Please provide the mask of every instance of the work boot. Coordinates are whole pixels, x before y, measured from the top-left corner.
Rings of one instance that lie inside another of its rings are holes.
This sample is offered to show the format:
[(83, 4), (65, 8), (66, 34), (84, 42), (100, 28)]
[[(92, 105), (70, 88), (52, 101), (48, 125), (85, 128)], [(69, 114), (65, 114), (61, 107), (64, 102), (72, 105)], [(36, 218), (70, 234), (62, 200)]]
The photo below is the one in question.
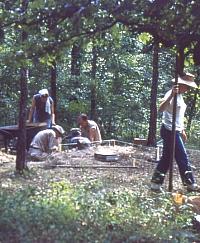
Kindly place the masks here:
[(161, 193), (162, 191), (163, 193), (163, 190), (161, 186), (162, 186), (165, 176), (166, 175), (157, 170), (155, 170), (152, 177), (151, 182), (151, 186), (150, 186), (152, 191)]
[(161, 171), (155, 170), (152, 177), (151, 182), (153, 183), (162, 185), (164, 181), (165, 175), (166, 174), (159, 172)]
[(191, 185), (195, 184), (195, 182), (192, 171), (185, 171), (185, 174), (182, 176), (181, 177), (182, 181), (184, 186)]

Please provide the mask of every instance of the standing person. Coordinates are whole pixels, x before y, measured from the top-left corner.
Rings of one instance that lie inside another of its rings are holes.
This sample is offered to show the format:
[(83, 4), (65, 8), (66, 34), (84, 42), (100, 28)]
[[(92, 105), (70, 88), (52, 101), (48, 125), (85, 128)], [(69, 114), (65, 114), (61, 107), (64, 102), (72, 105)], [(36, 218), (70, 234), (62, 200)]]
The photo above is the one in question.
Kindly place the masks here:
[(160, 132), (163, 140), (163, 150), (161, 158), (157, 165), (152, 177), (151, 182), (151, 188), (152, 190), (161, 192), (162, 190), (161, 186), (162, 186), (166, 174), (169, 169), (170, 163), (171, 146), (172, 140), (172, 130), (173, 108), (173, 102), (175, 94), (177, 94), (177, 100), (176, 117), (175, 126), (176, 130), (175, 139), (175, 159), (177, 163), (180, 175), (184, 186), (186, 186), (188, 192), (195, 191), (200, 191), (200, 189), (197, 185), (194, 178), (184, 143), (187, 137), (184, 128), (184, 114), (186, 109), (186, 105), (183, 99), (182, 95), (186, 92), (191, 88), (198, 88), (194, 80), (194, 75), (187, 73), (183, 76), (178, 78), (178, 84), (172, 86), (172, 89), (167, 92), (164, 97), (159, 107), (159, 111), (163, 112), (162, 124)]
[(80, 126), (82, 136), (85, 137), (87, 137), (91, 142), (98, 141), (96, 142), (101, 142), (102, 140), (100, 130), (96, 122), (92, 120), (89, 120), (87, 115), (85, 114), (81, 114), (78, 118), (78, 122)]
[(29, 114), (28, 119), (30, 123), (33, 122), (46, 122), (47, 124), (47, 128), (51, 127), (51, 125), (55, 125), (55, 119), (54, 104), (53, 100), (49, 95), (49, 93), (47, 89), (43, 89), (39, 91), (38, 94), (34, 95), (32, 99), (32, 103)]
[(62, 137), (65, 132), (63, 128), (62, 127), (58, 125), (55, 125), (50, 128), (51, 129), (46, 129), (41, 131), (36, 134), (31, 143), (30, 146), (28, 153), (30, 155), (31, 159), (38, 161), (40, 160), (44, 160), (50, 154), (55, 151), (58, 151), (59, 145), (62, 141)]

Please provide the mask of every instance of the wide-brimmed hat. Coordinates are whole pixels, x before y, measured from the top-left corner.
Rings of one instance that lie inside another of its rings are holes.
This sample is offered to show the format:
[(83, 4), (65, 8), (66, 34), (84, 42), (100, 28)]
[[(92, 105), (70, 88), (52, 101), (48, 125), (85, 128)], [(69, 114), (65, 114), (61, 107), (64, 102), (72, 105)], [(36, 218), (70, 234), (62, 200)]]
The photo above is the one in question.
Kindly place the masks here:
[(49, 95), (49, 93), (47, 89), (41, 89), (39, 92), (40, 95)]
[[(184, 84), (191, 87), (196, 88), (198, 87), (196, 83), (194, 81), (194, 75), (190, 73), (185, 73), (185, 75), (183, 76), (179, 76), (178, 79), (178, 84)], [(175, 82), (175, 79), (172, 79), (172, 82)]]
[(64, 129), (59, 125), (54, 125), (53, 124), (52, 129), (57, 131), (58, 132), (62, 135), (65, 133)]

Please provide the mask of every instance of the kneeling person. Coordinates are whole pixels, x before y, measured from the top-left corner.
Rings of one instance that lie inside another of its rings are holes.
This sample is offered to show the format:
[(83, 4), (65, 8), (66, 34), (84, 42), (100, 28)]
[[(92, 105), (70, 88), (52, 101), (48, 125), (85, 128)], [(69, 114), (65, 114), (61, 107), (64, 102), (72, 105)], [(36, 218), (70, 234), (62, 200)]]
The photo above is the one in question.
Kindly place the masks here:
[(97, 142), (101, 143), (102, 141), (100, 130), (96, 122), (92, 120), (89, 120), (87, 115), (83, 113), (78, 118), (78, 123), (80, 127), (82, 136), (85, 137), (86, 137), (92, 142)]
[(31, 159), (38, 161), (46, 159), (48, 155), (52, 153), (53, 152), (58, 151), (59, 143), (60, 145), (62, 141), (62, 137), (65, 132), (63, 128), (61, 126), (57, 125), (54, 125), (56, 126), (52, 126), (50, 129), (46, 129), (37, 133), (33, 139), (31, 143), (30, 148), (28, 154), (30, 155)]
[(78, 149), (83, 149), (87, 148), (91, 146), (91, 141), (86, 137), (82, 137), (81, 132), (82, 131), (78, 128), (72, 128), (70, 131), (69, 136), (68, 136), (70, 139), (70, 143), (74, 143), (77, 144)]

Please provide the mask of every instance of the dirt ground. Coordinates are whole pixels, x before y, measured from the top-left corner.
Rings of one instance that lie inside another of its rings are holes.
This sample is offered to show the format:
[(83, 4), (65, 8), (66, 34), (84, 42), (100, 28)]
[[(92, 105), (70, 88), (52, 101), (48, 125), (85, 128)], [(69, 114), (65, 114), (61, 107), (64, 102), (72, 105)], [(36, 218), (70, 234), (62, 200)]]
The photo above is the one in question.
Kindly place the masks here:
[[(44, 183), (56, 181), (69, 181), (75, 184), (84, 181), (100, 179), (106, 185), (113, 188), (124, 187), (136, 190), (143, 187), (144, 191), (149, 191), (149, 184), (153, 171), (156, 166), (156, 155), (158, 151), (154, 148), (137, 145), (129, 146), (122, 144), (118, 145), (114, 144), (115, 145), (94, 146), (94, 147), (81, 150), (75, 148), (71, 149), (63, 148), (63, 151), (52, 154), (44, 161), (38, 162), (28, 161), (28, 167), (31, 172), (31, 176), (19, 180), (16, 176), (15, 171), (15, 155), (13, 155), (0, 151), (0, 179), (1, 187), (13, 190), (16, 186), (16, 188), (33, 185), (41, 185)], [(197, 181), (200, 185), (200, 151), (189, 150), (189, 156), (194, 167), (194, 174)], [(176, 164), (174, 162), (173, 185), (173, 190), (184, 190), (178, 173)], [(164, 188), (167, 192), (169, 180), (167, 174), (165, 181)], [(103, 162), (98, 156), (103, 154)], [(105, 161), (110, 159), (115, 161)]]

